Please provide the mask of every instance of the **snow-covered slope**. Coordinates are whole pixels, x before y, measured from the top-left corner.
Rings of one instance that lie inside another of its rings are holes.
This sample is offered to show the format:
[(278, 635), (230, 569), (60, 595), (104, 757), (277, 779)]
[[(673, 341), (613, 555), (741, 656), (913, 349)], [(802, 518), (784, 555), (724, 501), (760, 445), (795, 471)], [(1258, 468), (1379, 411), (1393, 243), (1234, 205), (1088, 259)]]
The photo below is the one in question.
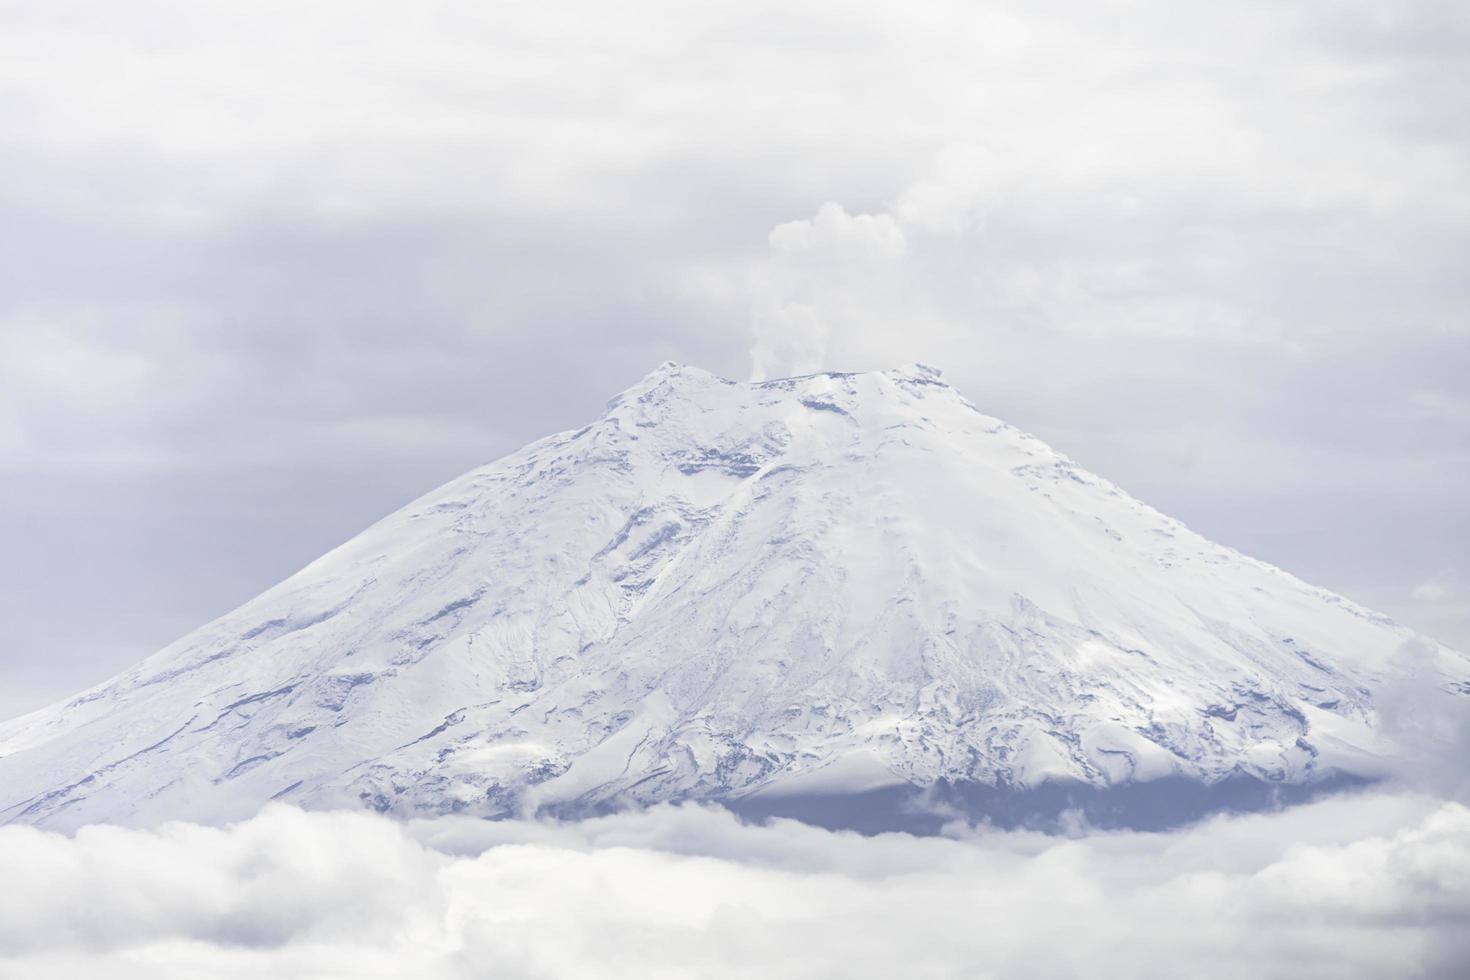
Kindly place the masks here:
[(454, 811), (490, 814), (674, 799), (855, 793), (883, 786), (948, 781), (1018, 789), (1067, 778), (1100, 787), (1177, 777), (1211, 784), (1240, 772), (1278, 783), (1308, 782), (1333, 769), (1377, 774), (1393, 752), (1377, 726), (1373, 692), (1394, 674), (1394, 655), (1411, 639), (1427, 652), (1433, 681), (1448, 691), (1470, 677), (1466, 659), (1350, 602), (1200, 537), (1014, 428), (983, 415), (928, 368), (741, 384), (668, 363), (617, 398), (594, 424), (540, 441), (424, 496), (240, 608), (77, 698), (0, 725), (0, 819), (67, 827), (98, 820), (228, 819), (278, 798), (314, 807), (364, 805), (401, 814)]

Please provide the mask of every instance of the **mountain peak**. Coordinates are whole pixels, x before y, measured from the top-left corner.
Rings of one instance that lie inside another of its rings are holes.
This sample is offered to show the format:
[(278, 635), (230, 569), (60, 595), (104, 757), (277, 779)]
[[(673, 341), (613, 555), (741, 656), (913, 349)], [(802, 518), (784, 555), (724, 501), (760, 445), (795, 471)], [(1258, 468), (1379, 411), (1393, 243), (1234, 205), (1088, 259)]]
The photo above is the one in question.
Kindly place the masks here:
[(678, 376), (691, 369), (679, 362), (670, 359), (662, 361), (639, 382), (640, 385), (655, 384), (666, 379)]
[(919, 362), (893, 369), (859, 372), (826, 371), (785, 377), (742, 382), (723, 377), (702, 369), (667, 359), (607, 403), (609, 413), (629, 405), (648, 407), (653, 404), (666, 405), (675, 402), (696, 403), (704, 399), (706, 390), (721, 387), (737, 391), (792, 394), (798, 400), (809, 395), (820, 397), (825, 393), (843, 392), (848, 400), (882, 400), (901, 392), (912, 394), (931, 388), (953, 391), (942, 379), (942, 372)]
[[(824, 371), (744, 382), (753, 386), (786, 384), (814, 379), (833, 378), (848, 378), (868, 375), (907, 380), (920, 380), (932, 383), (942, 383), (943, 372), (939, 369), (919, 362), (912, 363), (891, 369), (860, 372)], [(628, 390), (645, 390), (671, 380), (680, 378), (704, 382), (716, 382), (724, 384), (743, 384), (735, 380), (723, 377), (703, 369), (672, 360), (665, 360), (656, 366)]]

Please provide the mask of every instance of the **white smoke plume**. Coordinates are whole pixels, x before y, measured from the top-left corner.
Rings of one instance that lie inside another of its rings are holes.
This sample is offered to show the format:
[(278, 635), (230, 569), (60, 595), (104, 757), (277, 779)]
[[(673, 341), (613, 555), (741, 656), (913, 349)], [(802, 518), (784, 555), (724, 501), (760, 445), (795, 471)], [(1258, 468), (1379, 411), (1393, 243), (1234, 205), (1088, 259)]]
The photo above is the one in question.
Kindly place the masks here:
[(810, 218), (777, 225), (769, 235), (770, 252), (764, 267), (757, 271), (752, 310), (753, 345), (751, 350), (752, 380), (809, 373), (826, 368), (828, 341), (832, 329), (861, 325), (875, 292), (894, 277), (894, 264), (901, 260), (907, 249), (906, 237), (896, 218), (888, 214), (849, 214), (840, 204), (826, 203)]

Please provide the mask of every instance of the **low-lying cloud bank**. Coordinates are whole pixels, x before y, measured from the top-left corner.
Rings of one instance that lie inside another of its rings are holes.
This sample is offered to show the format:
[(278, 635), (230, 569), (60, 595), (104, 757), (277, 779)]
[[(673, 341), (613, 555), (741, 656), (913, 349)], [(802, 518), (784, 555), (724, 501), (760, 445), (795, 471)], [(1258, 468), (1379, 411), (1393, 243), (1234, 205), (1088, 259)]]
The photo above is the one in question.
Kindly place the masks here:
[(69, 837), (18, 826), (0, 828), (0, 976), (9, 977), (718, 977), (1348, 977), (1463, 976), (1470, 963), (1470, 808), (1421, 795), (1375, 793), (1342, 797), (1278, 813), (1219, 819), (1171, 834), (1094, 834), (1067, 839), (1024, 832), (957, 831), (952, 837), (856, 836), (785, 822), (750, 827), (719, 810), (674, 806), (571, 824), (447, 819), (403, 824), (365, 813), (311, 813), (280, 806), (226, 829), (175, 823), (149, 832), (96, 825)]

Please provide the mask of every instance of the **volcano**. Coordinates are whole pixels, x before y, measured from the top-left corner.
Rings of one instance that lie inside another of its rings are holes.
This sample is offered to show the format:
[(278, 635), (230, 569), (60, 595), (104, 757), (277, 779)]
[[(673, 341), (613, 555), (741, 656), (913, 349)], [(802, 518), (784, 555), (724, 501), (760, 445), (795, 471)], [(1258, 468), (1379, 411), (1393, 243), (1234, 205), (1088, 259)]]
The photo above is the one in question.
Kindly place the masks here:
[(738, 383), (669, 362), (617, 397), (591, 425), (545, 438), (423, 496), (239, 608), (77, 697), (0, 725), (0, 820), (66, 829), (93, 822), (231, 821), (278, 799), (309, 808), (365, 807), (397, 815), (578, 815), (669, 801), (713, 801), (757, 817), (783, 814), (857, 830), (934, 829), (955, 816), (1025, 824), (1076, 809), (1105, 825), (1164, 826), (1223, 808), (1271, 806), (1391, 772), (1398, 750), (1379, 722), (1377, 693), (1401, 675), (1404, 648), (1446, 697), (1464, 696), (1467, 658), (1347, 600), (1201, 537), (1015, 428), (983, 414), (928, 367)]

